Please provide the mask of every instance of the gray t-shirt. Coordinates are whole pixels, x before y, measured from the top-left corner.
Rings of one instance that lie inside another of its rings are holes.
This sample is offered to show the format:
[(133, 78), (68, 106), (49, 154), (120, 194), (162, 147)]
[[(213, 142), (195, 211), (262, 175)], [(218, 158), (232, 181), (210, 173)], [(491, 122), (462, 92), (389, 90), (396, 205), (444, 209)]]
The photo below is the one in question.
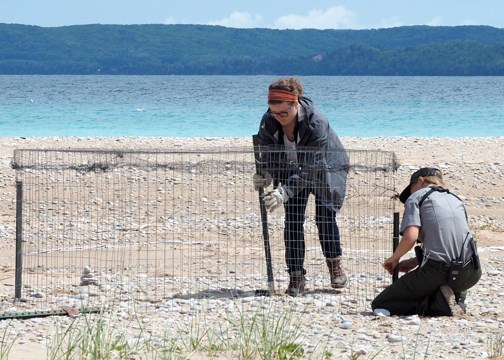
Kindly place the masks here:
[(472, 253), (470, 248), (469, 241), (472, 237), (466, 217), (465, 208), (463, 202), (452, 194), (446, 192), (434, 191), (424, 200), (420, 210), (419, 203), (423, 196), (429, 191), (431, 187), (427, 187), (414, 192), (408, 199), (405, 204), (405, 209), (400, 230), (401, 236), (408, 226), (416, 226), (420, 227), (419, 241), (423, 243), (424, 253), (428, 259), (449, 263), (460, 256), (463, 245), (462, 261), (468, 261)]

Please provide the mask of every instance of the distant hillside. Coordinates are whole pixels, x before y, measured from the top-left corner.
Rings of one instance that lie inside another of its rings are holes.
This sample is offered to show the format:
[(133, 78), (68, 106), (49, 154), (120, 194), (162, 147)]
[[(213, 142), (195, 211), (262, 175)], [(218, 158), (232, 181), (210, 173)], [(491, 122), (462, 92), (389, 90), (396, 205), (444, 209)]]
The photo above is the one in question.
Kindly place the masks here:
[(49, 28), (11, 24), (0, 24), (0, 74), (268, 74), (283, 75), (287, 74), (306, 75), (504, 75), (504, 30), (485, 26), (430, 27), (426, 26), (414, 26), (372, 30), (312, 30), (235, 29), (217, 26), (191, 25), (84, 25)]

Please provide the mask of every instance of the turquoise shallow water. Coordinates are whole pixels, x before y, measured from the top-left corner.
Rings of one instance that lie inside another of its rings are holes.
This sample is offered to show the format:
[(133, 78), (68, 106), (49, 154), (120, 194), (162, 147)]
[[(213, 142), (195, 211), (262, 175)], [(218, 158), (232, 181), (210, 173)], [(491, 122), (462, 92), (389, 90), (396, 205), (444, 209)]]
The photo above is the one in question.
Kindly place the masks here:
[[(278, 76), (0, 76), (0, 136), (157, 136), (180, 137), (247, 137), (256, 132), (260, 119), (266, 108), (267, 87)], [(301, 77), (305, 92), (326, 115), (339, 136), (434, 136), (451, 137), (504, 136), (504, 77)]]

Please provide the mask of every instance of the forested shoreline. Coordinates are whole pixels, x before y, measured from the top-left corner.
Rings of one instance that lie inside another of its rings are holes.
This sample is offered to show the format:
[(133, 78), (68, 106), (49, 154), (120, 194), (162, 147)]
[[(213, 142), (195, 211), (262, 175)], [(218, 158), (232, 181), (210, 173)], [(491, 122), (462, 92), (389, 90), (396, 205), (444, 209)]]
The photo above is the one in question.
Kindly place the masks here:
[(504, 75), (504, 30), (487, 26), (464, 26), (446, 27), (410, 26), (385, 29), (359, 30), (313, 30), (240, 29), (206, 25), (81, 25), (47, 28), (35, 26), (12, 24), (0, 24), (0, 74), (90, 74), (161, 75), (326, 75), (479, 76)]

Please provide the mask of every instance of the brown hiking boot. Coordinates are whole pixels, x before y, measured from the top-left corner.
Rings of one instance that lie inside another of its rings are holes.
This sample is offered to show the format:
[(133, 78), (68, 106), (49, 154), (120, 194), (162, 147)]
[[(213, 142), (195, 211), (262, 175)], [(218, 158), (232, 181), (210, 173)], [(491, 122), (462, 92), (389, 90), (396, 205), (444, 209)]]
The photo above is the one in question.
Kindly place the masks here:
[(287, 294), (294, 297), (302, 295), (304, 291), (305, 287), (305, 278), (302, 271), (294, 271), (290, 273), (290, 282), (288, 287), (286, 291), (286, 295)]
[(347, 277), (342, 267), (341, 261), (341, 255), (333, 259), (326, 259), (326, 263), (328, 267), (330, 275), (331, 285), (332, 288), (344, 288), (347, 282)]
[(460, 317), (464, 315), (465, 313), (465, 306), (463, 306), (456, 302), (454, 293), (451, 287), (447, 285), (443, 285), (439, 288), (448, 305), (450, 309), (451, 313), (452, 316), (456, 316)]

